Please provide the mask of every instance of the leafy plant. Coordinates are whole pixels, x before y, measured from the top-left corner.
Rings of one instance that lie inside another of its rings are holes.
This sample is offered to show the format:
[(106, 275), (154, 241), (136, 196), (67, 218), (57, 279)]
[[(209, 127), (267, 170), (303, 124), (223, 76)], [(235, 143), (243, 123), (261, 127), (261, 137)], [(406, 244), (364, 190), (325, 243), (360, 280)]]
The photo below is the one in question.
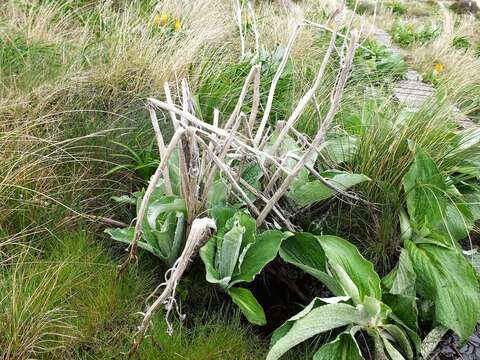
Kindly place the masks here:
[(363, 82), (366, 78), (375, 85), (379, 85), (391, 82), (391, 80), (397, 79), (401, 79), (407, 71), (408, 67), (404, 59), (400, 54), (392, 52), (386, 47), (373, 41), (367, 41), (365, 44), (365, 48), (358, 48), (356, 54), (354, 61), (359, 71), (353, 74), (352, 73), (351, 81), (359, 82), (359, 83)]
[[(418, 146), (410, 144), (411, 150), (415, 152), (415, 160), (403, 178), (408, 216), (403, 212), (400, 219), (406, 252), (389, 278), (405, 277), (401, 268), (412, 268), (416, 275), (416, 285), (418, 293), (423, 297), (432, 301), (434, 305), (436, 321), (453, 330), (463, 339), (469, 338), (480, 316), (480, 288), (474, 269), (461, 253), (461, 249), (457, 241), (463, 239), (468, 233), (477, 217), (472, 210), (476, 210), (468, 205), (457, 205), (450, 199), (449, 194), (452, 190), (432, 159)], [(462, 197), (461, 192), (455, 191), (456, 197)], [(412, 263), (408, 267), (405, 262)]]
[(276, 257), (281, 243), (289, 235), (280, 231), (272, 230), (257, 234), (255, 219), (245, 212), (231, 207), (216, 207), (211, 210), (211, 214), (216, 220), (218, 232), (200, 249), (200, 256), (205, 265), (207, 282), (216, 284), (228, 294), (250, 322), (259, 325), (266, 325), (266, 319), (263, 309), (253, 295), (248, 289), (236, 286), (240, 283), (253, 281), (256, 275), (271, 261)]
[[(186, 217), (187, 210), (184, 200), (176, 196), (166, 196), (162, 187), (160, 187), (155, 190), (150, 199), (147, 210), (147, 215), (143, 222), (141, 237), (138, 242), (138, 246), (158, 257), (168, 266), (172, 266), (176, 259), (179, 257), (185, 237)], [(134, 227), (128, 227), (124, 228), (111, 228), (104, 230), (114, 240), (129, 244), (132, 242), (134, 235)], [(137, 209), (137, 216), (143, 198), (144, 192), (135, 192), (132, 197), (126, 197), (116, 198), (118, 201), (135, 204)]]
[(471, 45), (469, 41), (466, 37), (460, 36), (455, 36), (452, 41), (452, 46), (457, 49), (469, 49)]
[(407, 8), (404, 4), (397, 2), (391, 2), (386, 4), (386, 8), (391, 10), (393, 14), (398, 15), (405, 15), (407, 12)]
[(412, 24), (405, 24), (400, 22), (396, 22), (391, 28), (390, 32), (394, 41), (403, 47), (407, 47), (417, 43), (421, 44), (425, 44), (433, 39), (437, 36), (437, 29), (434, 29), (428, 26), (423, 26), (416, 29), (414, 27)]
[(277, 359), (294, 346), (314, 336), (328, 331), (337, 330), (341, 331), (335, 340), (324, 345), (314, 354), (314, 359), (363, 359), (360, 349), (354, 335), (363, 330), (374, 339), (376, 355), (380, 358), (412, 359), (414, 352), (420, 345), (420, 340), (416, 334), (417, 326), (415, 298), (402, 295), (382, 293), (380, 278), (374, 270), (373, 265), (362, 257), (354, 245), (343, 239), (333, 236), (315, 236), (308, 233), (298, 233), (283, 242), (280, 251), (282, 259), (302, 269), (324, 283), (335, 296), (328, 298), (316, 298), (302, 311), (291, 318), (273, 334), (267, 360)]

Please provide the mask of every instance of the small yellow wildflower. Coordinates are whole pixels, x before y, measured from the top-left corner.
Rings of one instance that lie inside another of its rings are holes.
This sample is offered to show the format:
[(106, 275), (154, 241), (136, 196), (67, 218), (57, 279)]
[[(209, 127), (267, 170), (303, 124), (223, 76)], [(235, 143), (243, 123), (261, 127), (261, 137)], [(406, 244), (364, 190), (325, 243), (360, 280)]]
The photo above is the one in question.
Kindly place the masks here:
[(436, 64), (435, 62), (434, 68), (436, 73), (438, 74), (442, 72), (444, 68), (443, 64), (437, 62)]
[(175, 28), (174, 26), (175, 31), (180, 31), (181, 27), (181, 23), (180, 19), (177, 18), (175, 22)]
[(153, 25), (157, 27), (161, 26), (165, 26), (167, 23), (167, 21), (168, 19), (166, 14), (160, 14), (162, 15), (156, 14), (153, 20)]
[(164, 26), (168, 23), (167, 22), (168, 19), (166, 14), (162, 14), (161, 17), (161, 25)]

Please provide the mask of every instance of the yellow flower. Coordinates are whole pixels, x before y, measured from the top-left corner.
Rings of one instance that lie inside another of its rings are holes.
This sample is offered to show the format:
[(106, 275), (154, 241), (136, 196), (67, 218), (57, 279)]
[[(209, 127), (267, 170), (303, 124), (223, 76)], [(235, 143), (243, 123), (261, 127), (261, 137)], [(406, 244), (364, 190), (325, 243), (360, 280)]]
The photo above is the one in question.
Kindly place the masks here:
[(442, 72), (444, 68), (443, 64), (439, 63), (435, 63), (434, 68), (436, 73), (438, 74)]
[(181, 23), (180, 19), (177, 18), (175, 22), (175, 31), (180, 31), (181, 27)]
[(167, 16), (166, 14), (162, 14), (161, 17), (161, 25), (164, 26), (167, 24)]
[(168, 19), (166, 14), (160, 14), (162, 15), (156, 14), (153, 20), (153, 25), (157, 27), (161, 26), (165, 26), (167, 23), (167, 21)]

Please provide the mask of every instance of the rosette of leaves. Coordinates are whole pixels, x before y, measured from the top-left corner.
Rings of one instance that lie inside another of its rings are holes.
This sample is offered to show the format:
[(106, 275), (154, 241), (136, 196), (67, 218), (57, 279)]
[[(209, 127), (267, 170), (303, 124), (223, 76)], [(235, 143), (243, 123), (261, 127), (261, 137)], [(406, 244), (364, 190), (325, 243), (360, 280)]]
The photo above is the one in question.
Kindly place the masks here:
[(375, 345), (376, 359), (413, 359), (414, 353), (420, 349), (420, 340), (417, 334), (417, 313), (415, 298), (396, 294), (384, 294), (381, 288), (380, 278), (373, 268), (372, 264), (362, 257), (354, 245), (343, 239), (333, 236), (315, 236), (309, 233), (297, 233), (283, 242), (280, 251), (282, 259), (300, 268), (324, 283), (335, 296), (328, 298), (316, 298), (299, 313), (291, 318), (273, 333), (267, 360), (277, 359), (290, 349), (311, 337), (327, 332), (335, 331), (339, 334), (334, 340), (323, 345), (315, 354), (313, 359), (364, 359), (354, 335), (362, 331), (371, 337)]
[[(406, 202), (406, 211), (401, 211), (400, 220), (404, 249), (397, 265), (383, 281), (389, 292), (417, 294), (431, 304), (434, 322), (454, 331), (463, 341), (471, 335), (480, 316), (480, 288), (476, 272), (471, 263), (465, 256), (459, 242), (468, 236), (480, 214), (478, 188), (473, 184), (478, 182), (478, 168), (469, 164), (455, 167), (451, 175), (442, 173), (427, 152), (410, 142), (410, 148), (416, 157), (403, 178)], [(465, 142), (462, 146), (467, 150)], [(458, 147), (457, 152), (463, 150)]]
[(200, 250), (200, 256), (206, 267), (206, 280), (211, 283), (216, 284), (228, 294), (250, 322), (259, 325), (267, 324), (263, 309), (250, 291), (238, 284), (252, 282), (256, 275), (260, 273), (265, 266), (276, 257), (281, 244), (288, 234), (277, 230), (270, 230), (257, 234), (255, 219), (245, 212), (231, 207), (216, 207), (211, 210), (211, 215), (216, 220), (217, 232)]
[[(146, 215), (143, 221), (141, 236), (137, 244), (141, 248), (151, 253), (160, 259), (167, 266), (172, 266), (180, 254), (185, 237), (186, 217), (187, 211), (185, 201), (177, 196), (166, 196), (161, 186), (153, 192), (148, 205)], [(128, 227), (124, 228), (111, 228), (104, 230), (114, 240), (129, 244), (132, 242), (134, 235), (134, 227)], [(144, 192), (135, 192), (132, 197), (126, 197), (116, 198), (117, 201), (129, 203), (136, 205), (137, 213), (143, 198)]]

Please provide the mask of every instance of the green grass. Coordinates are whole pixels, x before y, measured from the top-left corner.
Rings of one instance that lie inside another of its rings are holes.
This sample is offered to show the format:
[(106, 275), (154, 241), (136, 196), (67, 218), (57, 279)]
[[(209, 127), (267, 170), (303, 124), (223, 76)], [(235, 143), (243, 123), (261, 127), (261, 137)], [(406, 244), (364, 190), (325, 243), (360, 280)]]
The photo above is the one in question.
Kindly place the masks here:
[[(0, 357), (8, 359), (38, 358), (53, 359), (116, 359), (122, 357), (122, 352), (127, 351), (138, 320), (137, 312), (142, 310), (144, 300), (161, 276), (161, 272), (149, 258), (141, 257), (142, 265), (140, 269), (128, 272), (123, 278), (117, 279), (117, 261), (97, 242), (93, 241), (85, 230), (69, 232), (42, 242), (43, 251), (26, 250), (21, 257), (1, 268), (0, 287), (2, 295), (0, 302), (0, 318), (4, 326), (0, 340)], [(241, 324), (239, 314), (229, 309), (203, 309), (187, 319), (186, 326), (176, 322), (174, 336), (166, 335), (166, 325), (161, 313), (155, 317), (151, 335), (139, 352), (138, 359), (170, 359), (180, 356), (189, 359), (260, 359), (261, 349), (252, 338), (250, 331)], [(182, 291), (200, 291), (192, 283)], [(204, 299), (195, 305), (200, 309), (211, 301)]]
[[(252, 59), (240, 59), (238, 34), (225, 2), (196, 2), (184, 7), (170, 3), (155, 10), (156, 1), (119, 1), (109, 8), (90, 0), (58, 2), (41, 0), (24, 3), (9, 0), (0, 5), (0, 329), (0, 359), (119, 359), (129, 348), (147, 296), (162, 279), (164, 271), (152, 257), (141, 253), (139, 264), (117, 280), (117, 267), (125, 254), (102, 235), (105, 225), (87, 216), (94, 215), (130, 222), (133, 210), (115, 205), (110, 196), (125, 194), (144, 186), (152, 170), (108, 172), (116, 166), (128, 163), (126, 145), (141, 155), (137, 163), (158, 161), (145, 101), (148, 96), (163, 98), (163, 82), (169, 81), (176, 101), (180, 80), (186, 76), (197, 101), (197, 115), (211, 122), (214, 107), (224, 116), (233, 110)], [(394, 261), (399, 240), (398, 213), (405, 201), (400, 180), (413, 159), (406, 142), (411, 139), (425, 148), (446, 174), (471, 153), (460, 154), (458, 159), (447, 158), (456, 145), (450, 137), (454, 125), (442, 99), (415, 115), (405, 114), (398, 106), (382, 99), (390, 97), (392, 82), (402, 77), (406, 68), (404, 60), (390, 55), (379, 44), (364, 42), (373, 52), (357, 50), (354, 69), (329, 138), (344, 135), (358, 136), (358, 145), (352, 162), (339, 164), (332, 161), (326, 165), (367, 175), (372, 181), (356, 189), (371, 205), (336, 202), (330, 209), (328, 223), (314, 216), (313, 222), (321, 224), (316, 230), (339, 234), (360, 245), (364, 254), (382, 270), (388, 270)], [(178, 287), (183, 310), (188, 316), (183, 325), (175, 320), (173, 337), (166, 335), (163, 313), (157, 314), (137, 359), (263, 359), (269, 342), (259, 336), (213, 287), (205, 282), (204, 268), (197, 263)], [(298, 100), (310, 86), (328, 42), (328, 35), (306, 32), (279, 82), (273, 106), (271, 127), (279, 120), (285, 120)], [(282, 35), (286, 14), (268, 4), (261, 4), (258, 19), (260, 26), (275, 25), (275, 33), (265, 40), (261, 78), (261, 102), (264, 106), (283, 48)], [(296, 128), (310, 135), (316, 132), (319, 119), (327, 107), (338, 59), (334, 53), (334, 64), (327, 72), (317, 95), (319, 109), (309, 103)], [(393, 31), (399, 42), (407, 46), (431, 41), (436, 34), (430, 27), (419, 31), (400, 25)], [(182, 21), (181, 32), (152, 26), (152, 16), (157, 13), (168, 13), (170, 24), (177, 15)], [(318, 344), (314, 341), (291, 353), (289, 359), (310, 359)], [(304, 2), (310, 17), (327, 18), (328, 11), (318, 8), (318, 2)], [(462, 108), (478, 109), (478, 100), (469, 95)], [(466, 97), (471, 88), (457, 87), (456, 91)], [(392, 12), (400, 14), (403, 8), (393, 1)], [(249, 110), (252, 99), (247, 96), (243, 110)], [(171, 129), (162, 129), (168, 139)], [(465, 47), (459, 39), (454, 46)]]

